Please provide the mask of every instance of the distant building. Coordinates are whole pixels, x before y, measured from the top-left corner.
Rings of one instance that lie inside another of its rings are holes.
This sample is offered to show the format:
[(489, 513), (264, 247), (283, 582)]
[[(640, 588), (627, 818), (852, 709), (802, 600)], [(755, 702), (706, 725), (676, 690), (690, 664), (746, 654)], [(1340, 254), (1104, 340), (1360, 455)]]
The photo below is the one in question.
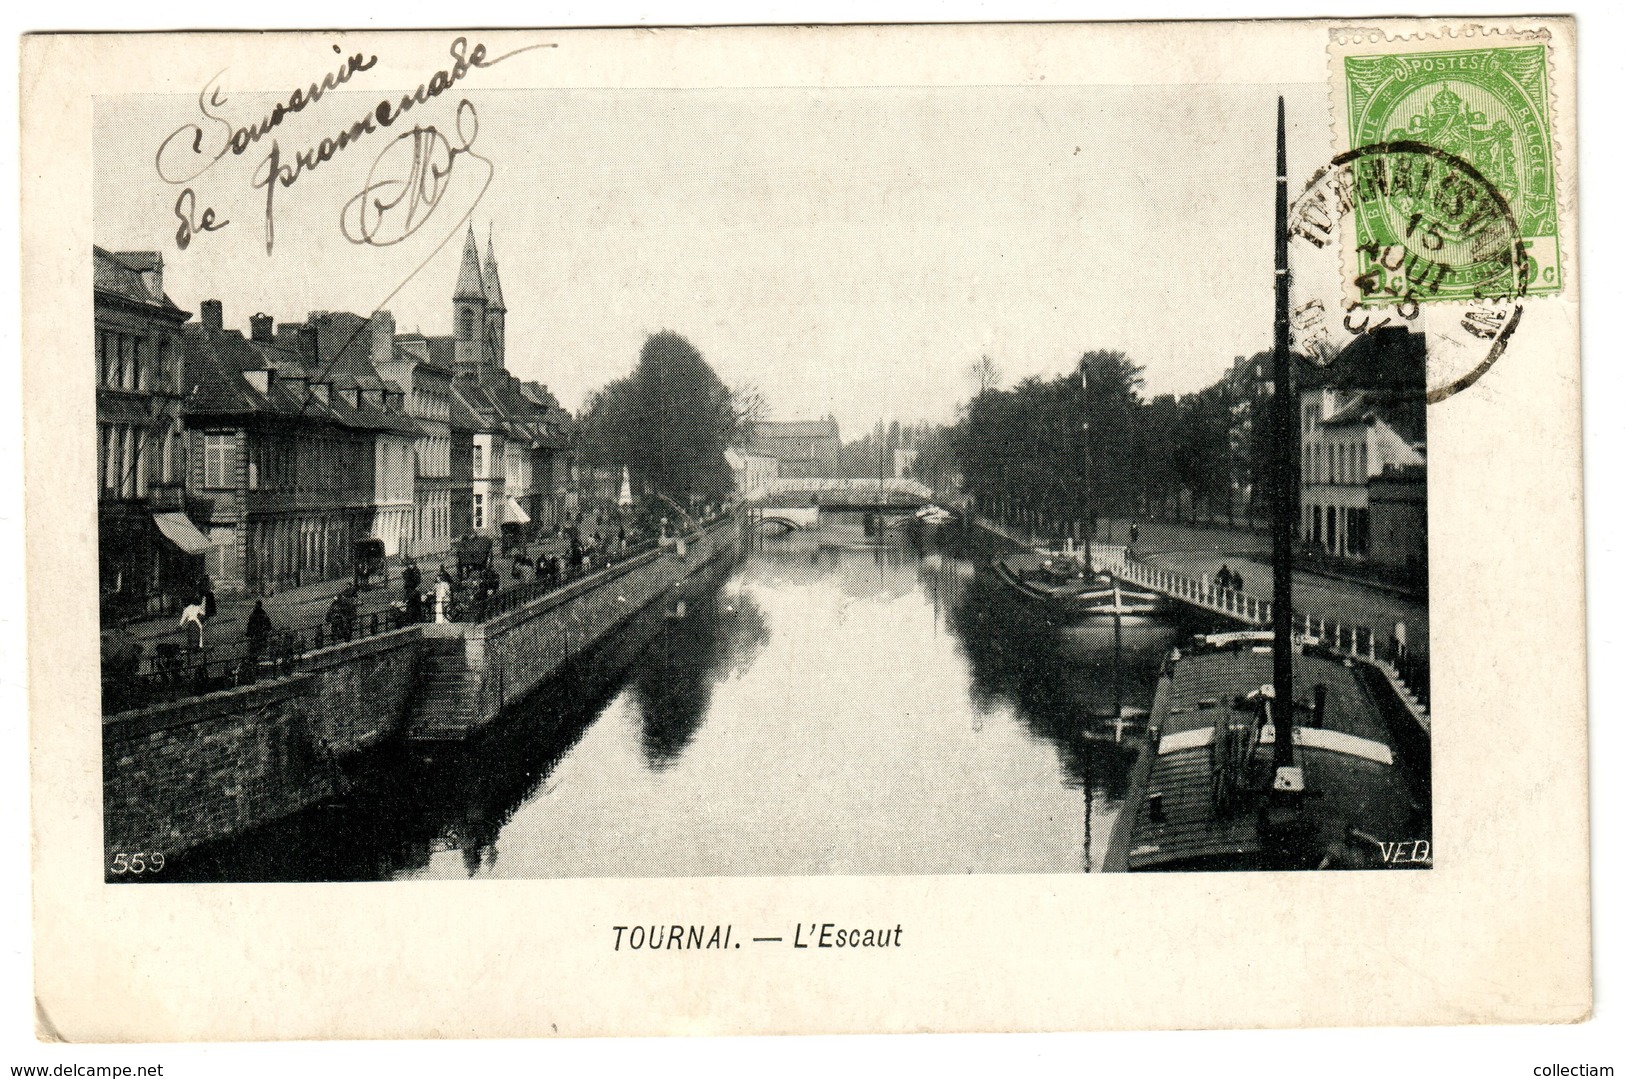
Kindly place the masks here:
[(726, 450), (724, 455), (733, 475), (735, 496), (742, 499), (754, 498), (773, 480), (778, 478), (780, 463), (777, 458), (731, 447)]
[(1370, 563), (1388, 577), (1415, 586), (1425, 586), (1427, 582), (1428, 523), (1426, 465), (1388, 467), (1368, 482), (1368, 494), (1370, 517)]
[[(453, 299), (453, 334), (448, 338), (425, 338), (428, 350), (447, 350), (452, 360), (452, 428), (469, 428), (467, 531), (503, 538), (505, 544), (519, 545), (557, 527), (575, 508), (575, 422), (541, 383), (523, 382), (507, 370), (506, 310), (493, 244), (489, 244), (482, 267), (472, 229), (467, 234)], [(454, 454), (454, 474), (461, 454)]]
[(1248, 515), (1261, 508), (1254, 504), (1259, 497), (1262, 477), (1254, 473), (1259, 460), (1255, 448), (1259, 424), (1263, 422), (1274, 387), (1270, 353), (1259, 352), (1250, 356), (1236, 356), (1225, 377), (1229, 414), (1227, 430), (1230, 512)]
[(186, 513), (185, 488), (187, 457), (181, 412), (184, 392), (180, 326), (190, 317), (164, 294), (162, 257), (154, 252), (111, 252), (95, 247), (93, 269), (93, 305), (97, 376), (98, 530), (100, 597), (103, 616), (117, 617), (171, 611), (183, 600), (190, 603), (203, 572), (208, 540)]
[[(1422, 386), (1425, 358), (1422, 337), (1401, 332), (1365, 336), (1343, 352), (1318, 385), (1308, 385), (1299, 393), (1300, 479), (1300, 539), (1338, 558), (1374, 562), (1372, 482), (1392, 469), (1422, 485), (1419, 493), (1425, 505), (1426, 414)], [(1426, 558), (1425, 523), (1419, 541), (1414, 529), (1396, 526), (1385, 540), (1384, 565), (1402, 565)], [(1411, 551), (1402, 553), (1391, 545), (1412, 542)], [(1379, 493), (1400, 502), (1396, 488)]]
[(775, 422), (763, 421), (752, 424), (750, 437), (744, 449), (752, 454), (776, 458), (778, 462), (778, 475), (788, 478), (834, 478), (838, 476), (837, 458), (840, 446), (839, 428), (833, 416), (820, 420)]

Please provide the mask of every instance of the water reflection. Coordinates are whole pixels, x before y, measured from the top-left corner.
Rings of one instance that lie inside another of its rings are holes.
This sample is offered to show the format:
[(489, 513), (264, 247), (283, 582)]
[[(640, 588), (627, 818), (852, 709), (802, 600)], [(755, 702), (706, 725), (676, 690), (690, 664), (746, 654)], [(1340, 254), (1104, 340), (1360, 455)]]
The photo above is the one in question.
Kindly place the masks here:
[(1172, 640), (1172, 626), (1053, 625), (977, 567), (975, 545), (952, 529), (866, 541), (860, 522), (835, 519), (819, 531), (762, 539), (746, 561), (641, 613), (607, 645), (520, 704), (487, 736), (454, 750), (379, 757), (336, 802), (193, 858), (172, 880), (327, 880), (470, 876), (538, 877), (1088, 871), (1098, 864), (1131, 768), (1162, 652)]
[(748, 593), (735, 589), (724, 592), (710, 591), (669, 601), (663, 614), (670, 624), (642, 654), (635, 667), (630, 689), (642, 720), (642, 745), (644, 758), (650, 768), (660, 772), (675, 763), (706, 717), (715, 684), (744, 673), (771, 637), (766, 616)]

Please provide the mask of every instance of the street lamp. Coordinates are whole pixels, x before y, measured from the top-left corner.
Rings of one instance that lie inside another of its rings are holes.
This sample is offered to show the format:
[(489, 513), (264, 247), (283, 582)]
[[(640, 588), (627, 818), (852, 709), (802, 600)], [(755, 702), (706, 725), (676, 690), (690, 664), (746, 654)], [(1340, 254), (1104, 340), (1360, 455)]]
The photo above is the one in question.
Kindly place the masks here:
[(1083, 409), (1084, 419), (1082, 427), (1083, 441), (1082, 467), (1085, 499), (1084, 542), (1085, 573), (1092, 578), (1094, 574), (1092, 558), (1093, 507), (1091, 482), (1089, 424), (1088, 420), (1089, 386), (1087, 367), (1085, 363), (1079, 362), (1079, 373), (1083, 397)]

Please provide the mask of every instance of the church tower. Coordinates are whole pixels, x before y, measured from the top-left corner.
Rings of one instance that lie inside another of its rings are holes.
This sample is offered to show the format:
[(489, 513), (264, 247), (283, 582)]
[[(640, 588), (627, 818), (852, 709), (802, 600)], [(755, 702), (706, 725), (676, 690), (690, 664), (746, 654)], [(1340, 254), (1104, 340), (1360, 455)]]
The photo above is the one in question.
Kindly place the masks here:
[(494, 369), (499, 372), (506, 370), (505, 357), (505, 307), (500, 283), (492, 238), (488, 234), (488, 242), (484, 272), (484, 286), (486, 298), (486, 312), (485, 331), (488, 362), (494, 364)]
[(470, 226), (466, 237), (459, 275), (453, 297), (454, 315), (453, 325), (455, 373), (459, 377), (481, 380), (487, 360), (486, 346), (488, 302), (474, 234)]

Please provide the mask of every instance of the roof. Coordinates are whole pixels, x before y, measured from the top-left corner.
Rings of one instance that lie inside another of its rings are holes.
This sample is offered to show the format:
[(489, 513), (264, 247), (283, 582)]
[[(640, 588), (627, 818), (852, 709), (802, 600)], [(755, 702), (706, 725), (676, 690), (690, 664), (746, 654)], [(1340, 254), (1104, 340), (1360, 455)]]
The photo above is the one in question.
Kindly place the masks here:
[(505, 308), (498, 273), (493, 241), (489, 237), (484, 272), (484, 284), (489, 310), (505, 312)]
[[(422, 429), (405, 415), (365, 404), (360, 409), (346, 399), (337, 385), (325, 403), (307, 385), (312, 374), (297, 354), (274, 344), (249, 340), (238, 331), (210, 332), (194, 325), (186, 327), (183, 339), (184, 369), (190, 390), (182, 408), (187, 417), (276, 416), (285, 419), (330, 423), (356, 430), (381, 431), (416, 436)], [(267, 370), (275, 373), (263, 394), (245, 376), (245, 372)], [(294, 379), (306, 380), (295, 388)]]
[(1412, 398), (1409, 394), (1378, 391), (1365, 391), (1356, 393), (1322, 421), (1322, 426), (1329, 427), (1369, 424), (1378, 420), (1393, 429), (1407, 444), (1418, 445), (1426, 441), (1426, 420), (1425, 403), (1421, 397)]
[(474, 300), (484, 302), (487, 298), (474, 234), (471, 226), (467, 231), (459, 274), (453, 296), (454, 301)]
[(454, 382), (449, 400), (450, 406), (448, 421), (449, 427), (454, 430), (468, 432), (483, 430), (483, 422), (462, 397), (459, 392), (460, 384)]
[(838, 425), (834, 419), (824, 419), (808, 421), (757, 421), (752, 427), (752, 440), (799, 437), (839, 437)]
[(145, 251), (114, 253), (93, 245), (93, 286), (95, 292), (161, 312), (179, 322), (190, 316), (174, 304), (161, 290), (155, 291), (149, 288), (144, 273), (162, 270), (162, 259), (158, 253)]

